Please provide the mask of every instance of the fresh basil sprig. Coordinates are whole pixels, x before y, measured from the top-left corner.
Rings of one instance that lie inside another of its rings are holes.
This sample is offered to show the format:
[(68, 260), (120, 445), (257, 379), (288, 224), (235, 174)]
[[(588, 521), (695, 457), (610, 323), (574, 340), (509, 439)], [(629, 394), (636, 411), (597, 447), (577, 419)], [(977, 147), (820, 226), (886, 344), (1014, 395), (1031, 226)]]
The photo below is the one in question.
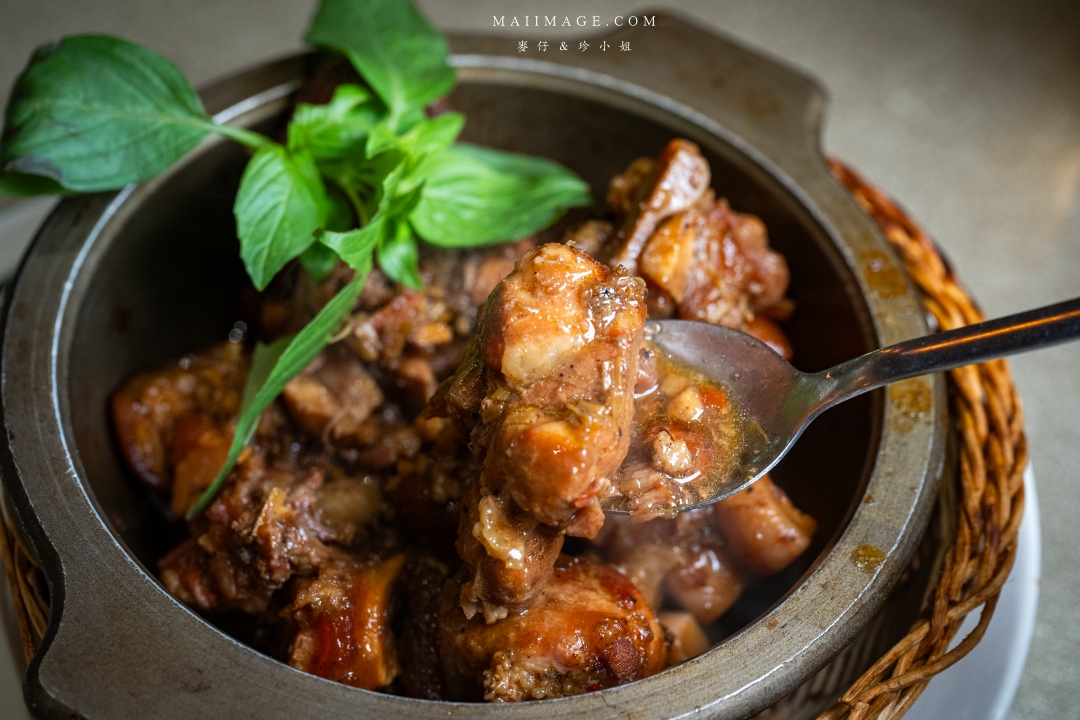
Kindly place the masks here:
[(86, 192), (115, 189), (129, 183), (142, 181), (162, 172), (211, 133), (219, 132), (255, 148), (269, 141), (261, 135), (239, 128), (215, 123), (204, 111), (200, 99), (177, 68), (162, 56), (135, 44), (107, 36), (76, 36), (38, 48), (14, 88), (7, 110), (0, 154), (1, 170), (47, 177), (69, 191)]
[(288, 127), (288, 149), (294, 152), (307, 149), (316, 160), (331, 159), (363, 153), (368, 136), (384, 115), (385, 109), (372, 101), (371, 93), (356, 84), (342, 84), (336, 88), (331, 101), (325, 105), (298, 104)]
[(291, 153), (283, 146), (274, 143), (265, 146), (256, 152), (247, 166), (241, 180), (234, 206), (238, 235), (248, 240), (241, 243), (241, 257), (256, 288), (262, 291), (280, 270), (292, 260), (304, 253), (315, 240), (314, 233), (326, 225), (329, 208), (329, 201), (314, 159), (308, 152)]
[(403, 1), (322, 0), (305, 40), (311, 44), (336, 50), (346, 55), (357, 70), (388, 107), (391, 129), (396, 129), (401, 122), (417, 116), (427, 104), (447, 94), (456, 83), (456, 75), (448, 60), (448, 48), (445, 38), (427, 22), (411, 3)]
[(424, 183), (424, 190), (415, 209), (409, 215), (410, 222), (419, 235), (431, 244), (443, 247), (466, 247), (504, 241), (509, 237), (522, 237), (557, 220), (567, 207), (581, 204), (582, 180), (552, 161), (542, 158), (504, 152), (466, 144), (459, 144), (426, 158), (414, 172)]
[(568, 208), (590, 203), (589, 187), (571, 171), (549, 160), (455, 143), (466, 121), (459, 112), (427, 118), (424, 107), (451, 91), (456, 81), (446, 41), (407, 0), (322, 0), (306, 37), (311, 44), (346, 55), (367, 85), (340, 84), (327, 105), (297, 105), (283, 145), (247, 129), (217, 122), (207, 115), (195, 91), (173, 64), (153, 51), (106, 35), (69, 37), (38, 49), (12, 91), (0, 140), (0, 192), (11, 194), (66, 194), (117, 189), (161, 173), (212, 133), (224, 136), (255, 150), (240, 183), (234, 206), (241, 257), (255, 288), (264, 289), (277, 273), (297, 259), (315, 280), (323, 278), (341, 261), (355, 272), (354, 278), (297, 335), (256, 347), (228, 460), (187, 516), (203, 510), (220, 488), (253, 435), (260, 415), (285, 387), (324, 348), (353, 307), (374, 264), (400, 285), (421, 289), (418, 239), (442, 247), (470, 247), (518, 239), (548, 226)]

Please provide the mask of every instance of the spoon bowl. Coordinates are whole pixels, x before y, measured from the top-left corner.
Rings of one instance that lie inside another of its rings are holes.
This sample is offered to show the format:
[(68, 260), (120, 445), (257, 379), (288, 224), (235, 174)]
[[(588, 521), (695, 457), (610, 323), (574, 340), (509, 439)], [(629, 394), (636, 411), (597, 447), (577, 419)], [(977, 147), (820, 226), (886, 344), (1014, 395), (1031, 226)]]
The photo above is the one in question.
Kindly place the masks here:
[(735, 445), (730, 461), (693, 489), (694, 501), (679, 508), (685, 510), (720, 500), (737, 492), (771, 470), (787, 452), (817, 412), (808, 412), (808, 393), (815, 393), (817, 376), (801, 373), (764, 342), (738, 330), (697, 321), (666, 320), (650, 323), (646, 329), (646, 337), (661, 354), (674, 364), (698, 373), (724, 388), (731, 406), (737, 410), (738, 418), (736, 424), (740, 441)]
[[(879, 349), (818, 373), (801, 373), (765, 343), (738, 330), (697, 321), (671, 320), (651, 322), (646, 326), (645, 337), (659, 353), (674, 364), (696, 372), (724, 388), (731, 406), (737, 410), (736, 437), (726, 457), (707, 474), (696, 476), (682, 485), (683, 493), (667, 507), (650, 506), (650, 512), (671, 514), (719, 501), (739, 491), (770, 471), (786, 454), (812, 420), (829, 407), (886, 384), (1073, 340), (1080, 336), (1080, 297), (1050, 306), (907, 341)], [(608, 498), (604, 509), (624, 513), (632, 500), (618, 494)]]

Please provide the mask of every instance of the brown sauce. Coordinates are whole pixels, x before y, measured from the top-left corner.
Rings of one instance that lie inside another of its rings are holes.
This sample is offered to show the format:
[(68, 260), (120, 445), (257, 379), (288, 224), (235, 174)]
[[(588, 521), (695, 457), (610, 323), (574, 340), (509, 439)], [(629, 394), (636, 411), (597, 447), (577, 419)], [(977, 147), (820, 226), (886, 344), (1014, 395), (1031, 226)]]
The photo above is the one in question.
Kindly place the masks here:
[[(430, 251), (422, 258), (423, 293), (399, 287), (373, 270), (345, 329), (263, 414), (252, 442), (212, 503), (187, 525), (187, 536), (158, 562), (158, 575), (171, 594), (222, 627), (245, 628), (244, 640), (301, 670), (366, 689), (429, 699), (513, 701), (561, 697), (631, 682), (706, 651), (718, 621), (757, 579), (778, 573), (808, 549), (816, 526), (768, 477), (710, 507), (674, 513), (713, 494), (751, 433), (722, 388), (664, 358), (642, 338), (645, 319), (675, 316), (740, 328), (791, 354), (779, 322), (791, 312), (784, 259), (770, 248), (762, 221), (734, 211), (708, 188), (709, 166), (692, 143), (675, 139), (655, 158), (640, 158), (610, 183), (608, 218), (579, 224), (559, 245), (534, 239), (470, 252)], [(216, 474), (233, 427), (251, 356), (240, 343), (222, 343), (130, 380), (113, 395), (112, 412), (121, 451), (133, 475), (182, 515)], [(340, 267), (320, 285), (295, 272), (261, 297), (250, 325), (270, 340), (305, 322), (350, 275)], [(612, 486), (628, 498), (633, 517), (603, 514), (599, 503)], [(862, 570), (879, 561), (869, 550), (853, 560)]]
[(713, 497), (715, 488), (727, 481), (740, 457), (746, 429), (739, 409), (732, 405), (724, 388), (693, 371), (672, 362), (646, 341), (643, 351), (655, 356), (655, 377), (652, 384), (635, 391), (635, 415), (629, 452), (614, 483), (614, 489), (624, 500), (608, 507), (628, 512), (640, 521), (655, 517), (673, 517), (680, 509), (701, 504)]

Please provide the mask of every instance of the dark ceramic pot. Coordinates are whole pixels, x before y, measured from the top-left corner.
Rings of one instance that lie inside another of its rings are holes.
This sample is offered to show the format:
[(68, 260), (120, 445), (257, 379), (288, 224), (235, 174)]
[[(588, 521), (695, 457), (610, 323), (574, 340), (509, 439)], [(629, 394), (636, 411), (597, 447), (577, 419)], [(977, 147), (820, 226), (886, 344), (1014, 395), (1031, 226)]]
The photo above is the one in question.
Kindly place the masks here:
[[(121, 191), (65, 200), (43, 225), (10, 290), (3, 324), (0, 469), (19, 524), (42, 563), (52, 597), (49, 630), (26, 678), (26, 699), (37, 716), (106, 718), (389, 717), (745, 717), (791, 693), (837, 656), (866, 626), (900, 578), (928, 522), (944, 457), (947, 403), (941, 378), (910, 380), (837, 407), (818, 419), (773, 476), (820, 525), (815, 544), (794, 567), (758, 586), (712, 630), (723, 640), (702, 657), (628, 686), (565, 699), (506, 706), (435, 703), (361, 691), (298, 672), (239, 643), (174, 600), (154, 577), (155, 561), (170, 540), (158, 509), (122, 469), (107, 420), (107, 397), (127, 376), (223, 337), (234, 320), (242, 279), (230, 206), (245, 159), (242, 149), (210, 139), (162, 177)], [(520, 57), (509, 39), (452, 37), (460, 84), (451, 101), (468, 115), (466, 140), (551, 157), (577, 170), (603, 198), (607, 180), (635, 157), (655, 154), (674, 135), (699, 143), (713, 167), (714, 186), (735, 208), (759, 215), (791, 265), (797, 313), (788, 326), (801, 370), (818, 370), (868, 350), (928, 332), (920, 302), (884, 238), (827, 169), (818, 146), (824, 95), (812, 80), (676, 18), (661, 13), (648, 33), (608, 35), (606, 40), (634, 39), (633, 51)], [(273, 63), (219, 83), (203, 93), (212, 114), (267, 131), (278, 129), (310, 59), (301, 57)], [(879, 563), (853, 562), (868, 547), (882, 551)]]

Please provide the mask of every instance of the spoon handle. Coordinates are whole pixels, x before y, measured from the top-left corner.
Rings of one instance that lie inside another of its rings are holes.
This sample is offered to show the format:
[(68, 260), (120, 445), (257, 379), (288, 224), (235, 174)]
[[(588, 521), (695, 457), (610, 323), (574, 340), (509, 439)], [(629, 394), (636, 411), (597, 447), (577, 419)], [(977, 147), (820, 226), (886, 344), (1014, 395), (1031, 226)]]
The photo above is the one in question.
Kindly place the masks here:
[(1029, 350), (1047, 347), (1080, 337), (1080, 297), (1071, 300), (1009, 316), (917, 338), (874, 351), (817, 374), (816, 379), (824, 385), (819, 410), (859, 394), (896, 381), (951, 369)]

